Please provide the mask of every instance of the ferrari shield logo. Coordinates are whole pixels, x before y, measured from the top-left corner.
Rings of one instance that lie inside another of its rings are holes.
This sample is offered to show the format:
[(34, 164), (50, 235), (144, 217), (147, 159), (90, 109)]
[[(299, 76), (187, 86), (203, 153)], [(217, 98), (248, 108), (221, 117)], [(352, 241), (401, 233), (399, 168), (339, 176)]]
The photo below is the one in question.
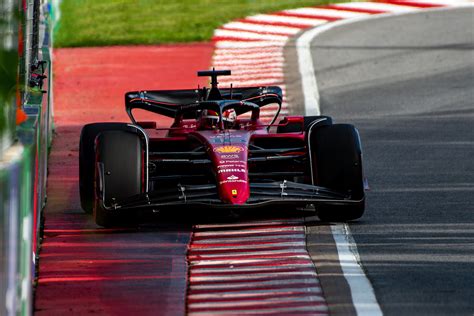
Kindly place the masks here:
[(236, 196), (238, 193), (239, 192), (235, 189), (234, 188), (231, 192), (233, 196)]

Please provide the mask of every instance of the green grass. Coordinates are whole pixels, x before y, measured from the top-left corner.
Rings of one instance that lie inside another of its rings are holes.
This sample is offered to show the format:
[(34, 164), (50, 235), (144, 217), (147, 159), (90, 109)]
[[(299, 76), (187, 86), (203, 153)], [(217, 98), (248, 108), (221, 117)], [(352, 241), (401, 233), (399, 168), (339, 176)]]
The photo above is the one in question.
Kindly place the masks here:
[(271, 12), (285, 9), (324, 4), (331, 2), (339, 2), (335, 0), (175, 0), (63, 0), (61, 7), (61, 19), (58, 31), (55, 35), (55, 47), (101, 46), (136, 44), (150, 44), (180, 42), (191, 42), (208, 41), (211, 37), (214, 29), (229, 21), (253, 14)]

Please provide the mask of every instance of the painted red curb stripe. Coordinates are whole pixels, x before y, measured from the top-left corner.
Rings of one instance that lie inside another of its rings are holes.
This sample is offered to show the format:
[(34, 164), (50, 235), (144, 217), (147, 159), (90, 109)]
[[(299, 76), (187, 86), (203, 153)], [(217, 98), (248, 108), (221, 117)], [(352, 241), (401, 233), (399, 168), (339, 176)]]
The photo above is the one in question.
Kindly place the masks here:
[[(376, 14), (380, 14), (387, 13), (387, 11), (372, 9), (359, 8), (344, 6), (344, 4), (339, 4), (341, 5), (328, 5), (322, 8), (325, 8), (332, 9), (336, 10), (354, 12), (359, 13)], [(315, 7), (318, 8), (320, 7)]]
[(195, 232), (204, 232), (209, 231), (213, 232), (220, 231), (233, 231), (231, 230), (242, 232), (240, 231), (257, 230), (267, 230), (271, 231), (271, 229), (288, 229), (288, 230), (297, 228), (298, 229), (302, 228), (298, 225), (293, 224), (291, 225), (285, 225), (279, 224), (281, 225), (254, 225), (239, 227), (230, 227), (226, 226), (221, 228), (222, 227), (208, 228), (201, 228), (197, 227)]
[(380, 2), (397, 5), (409, 6), (419, 8), (430, 8), (445, 7), (444, 5), (431, 3), (422, 3), (415, 1), (400, 1), (392, 0), (389, 0), (385, 1), (378, 1)]
[[(263, 241), (246, 241), (245, 244), (249, 246), (253, 245), (257, 245), (272, 244), (279, 243), (298, 242), (303, 241), (306, 239), (303, 237), (294, 237), (296, 238), (280, 239), (271, 239)], [(191, 249), (209, 248), (218, 247), (224, 247), (237, 246), (241, 245), (241, 242), (228, 242), (224, 243), (194, 243), (191, 247)]]
[[(211, 311), (215, 312), (220, 311), (226, 311), (231, 310), (242, 311), (250, 309), (254, 310), (271, 309), (285, 308), (292, 307), (298, 307), (309, 306), (317, 308), (318, 307), (326, 307), (325, 303), (311, 301), (309, 302), (275, 302), (270, 306), (266, 305), (262, 306), (257, 305), (253, 306), (240, 306), (218, 307), (204, 307), (206, 308), (198, 307), (194, 307), (190, 306), (188, 310), (192, 312), (205, 311)], [(315, 313), (327, 314), (327, 310), (322, 310), (320, 311), (315, 311)]]
[[(295, 233), (288, 231), (285, 231), (281, 232), (277, 232), (257, 233), (250, 233), (234, 235), (226, 235), (225, 238), (228, 239), (235, 238), (256, 237), (269, 236), (267, 237), (275, 236), (292, 235)], [(208, 236), (196, 236), (192, 239), (197, 240), (203, 240), (208, 239)], [(219, 236), (217, 235), (213, 238), (224, 238), (224, 236)], [(299, 233), (304, 236), (303, 232)]]
[(193, 297), (192, 296), (188, 298), (188, 302), (192, 303), (207, 302), (223, 302), (246, 301), (251, 301), (280, 298), (299, 297), (304, 296), (321, 296), (319, 293), (319, 295), (315, 292), (299, 291), (293, 291), (295, 292), (273, 293), (263, 293), (256, 295), (249, 294), (248, 296), (239, 296), (238, 298), (232, 297), (220, 297), (206, 298), (202, 299)]
[(262, 260), (257, 262), (241, 263), (212, 264), (207, 263), (198, 265), (191, 265), (190, 270), (206, 269), (217, 268), (234, 268), (257, 267), (270, 267), (275, 266), (300, 265), (305, 265), (312, 264), (312, 261), (309, 259), (296, 258), (290, 262), (284, 259), (280, 260)]
[(215, 232), (230, 231), (228, 232), (236, 231), (240, 233), (244, 232), (245, 231), (263, 231), (274, 232), (273, 229), (278, 230), (299, 231), (303, 228), (302, 227), (298, 225), (278, 225), (264, 226), (260, 226), (256, 225), (258, 226), (235, 227), (235, 228), (230, 227), (216, 228), (197, 228), (196, 231), (198, 233), (202, 233), (210, 231), (211, 232)]
[(221, 272), (192, 272), (191, 275), (193, 277), (217, 276), (240, 275), (248, 275), (266, 273), (275, 273), (300, 272), (310, 272), (315, 271), (313, 267), (308, 268), (296, 267), (294, 268), (283, 269), (263, 270), (247, 271), (243, 272), (237, 271), (232, 271), (232, 269), (228, 269), (231, 271)]
[[(302, 280), (315, 281), (314, 277), (308, 277), (308, 275), (280, 275), (276, 274), (273, 276), (264, 277), (248, 279), (246, 278), (230, 280), (220, 280), (198, 281), (193, 281), (193, 277), (191, 276), (189, 281), (192, 286), (203, 285), (211, 285), (228, 284), (226, 283), (233, 284), (253, 282), (259, 282), (275, 280), (275, 279), (282, 280)], [(317, 284), (317, 282), (314, 283)]]
[(331, 22), (336, 21), (342, 19), (341, 17), (332, 17), (324, 15), (310, 14), (304, 14), (289, 12), (282, 11), (282, 12), (273, 13), (273, 15), (285, 16), (294, 17), (311, 19), (324, 20)]
[[(190, 249), (188, 253), (192, 256), (194, 255), (197, 256), (201, 254), (204, 255), (216, 254), (229, 253), (236, 253), (236, 250), (231, 248), (221, 249), (204, 249), (200, 248), (202, 249)], [(241, 251), (247, 253), (255, 252), (280, 251), (292, 249), (294, 249), (294, 246), (281, 246), (267, 247), (269, 246), (263, 247), (253, 248), (249, 247), (249, 248), (244, 250), (242, 249), (238, 249)]]
[[(267, 254), (263, 255), (262, 254), (250, 255), (244, 255), (238, 256), (238, 260), (251, 259), (273, 258), (275, 259), (285, 257), (291, 257), (299, 255), (303, 256), (308, 254), (302, 251), (299, 254), (294, 252), (286, 253)], [(228, 256), (218, 256), (210, 258), (201, 256), (199, 255), (192, 255), (188, 257), (191, 260), (197, 260), (216, 261), (229, 260), (232, 259)]]
[[(256, 34), (269, 35), (275, 35), (284, 36), (288, 36), (288, 34), (286, 33), (274, 31), (270, 31), (251, 31)], [(225, 26), (219, 29), (225, 30), (234, 31), (244, 31), (241, 29), (229, 27), (225, 27)], [(250, 22), (246, 22), (247, 24)]]
[[(245, 287), (236, 287), (234, 288), (230, 288), (223, 290), (222, 288), (208, 289), (192, 289), (192, 288), (188, 290), (188, 295), (207, 294), (227, 292), (233, 292), (237, 295), (241, 292), (249, 289)], [(282, 289), (287, 290), (285, 289), (290, 289), (307, 288), (309, 284), (305, 283), (295, 283), (290, 285), (262, 285), (253, 287), (252, 290), (256, 291), (261, 290), (266, 290), (268, 291)]]
[(295, 23), (279, 22), (275, 21), (273, 22), (261, 21), (249, 19), (240, 19), (239, 22), (251, 23), (256, 24), (270, 26), (280, 26), (296, 28), (304, 29), (312, 26), (311, 24), (303, 23)]
[[(263, 39), (257, 39), (243, 38), (228, 36), (214, 36), (212, 39), (213, 42), (222, 41), (229, 41), (248, 42), (254, 42), (267, 41), (271, 41), (273, 40)], [(274, 41), (277, 42), (279, 41)]]

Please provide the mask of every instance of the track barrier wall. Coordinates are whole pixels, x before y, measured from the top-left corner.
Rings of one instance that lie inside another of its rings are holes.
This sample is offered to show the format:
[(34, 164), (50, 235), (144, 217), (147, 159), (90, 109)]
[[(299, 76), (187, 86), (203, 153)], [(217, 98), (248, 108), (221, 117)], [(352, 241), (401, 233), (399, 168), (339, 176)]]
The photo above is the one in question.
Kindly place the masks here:
[[(0, 110), (8, 114), (2, 116), (0, 132), (4, 144), (0, 152), (0, 315), (31, 315), (33, 311), (33, 288), (35, 280), (35, 266), (39, 243), (38, 237), (41, 220), (41, 211), (46, 201), (46, 187), (48, 152), (51, 143), (53, 130), (52, 115), (52, 93), (51, 89), (52, 71), (49, 29), (51, 12), (48, 1), (32, 0), (7, 0), (13, 7), (18, 5), (21, 17), (18, 26), (17, 42), (19, 62), (16, 101), (0, 105)], [(19, 104), (19, 111), (27, 115), (19, 122), (17, 113), (16, 122), (12, 123), (12, 108), (16, 109)]]

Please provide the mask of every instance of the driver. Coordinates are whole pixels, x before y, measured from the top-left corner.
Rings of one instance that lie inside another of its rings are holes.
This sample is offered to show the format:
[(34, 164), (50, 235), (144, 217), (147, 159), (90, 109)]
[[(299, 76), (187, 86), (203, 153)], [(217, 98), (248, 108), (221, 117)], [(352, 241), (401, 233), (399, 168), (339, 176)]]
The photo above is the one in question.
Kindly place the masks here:
[[(219, 119), (219, 115), (216, 111), (204, 109), (201, 113), (199, 120), (199, 129), (215, 129), (218, 127)], [(236, 119), (237, 115), (234, 109), (228, 109), (223, 112), (222, 117), (225, 129), (230, 129), (235, 127)]]

